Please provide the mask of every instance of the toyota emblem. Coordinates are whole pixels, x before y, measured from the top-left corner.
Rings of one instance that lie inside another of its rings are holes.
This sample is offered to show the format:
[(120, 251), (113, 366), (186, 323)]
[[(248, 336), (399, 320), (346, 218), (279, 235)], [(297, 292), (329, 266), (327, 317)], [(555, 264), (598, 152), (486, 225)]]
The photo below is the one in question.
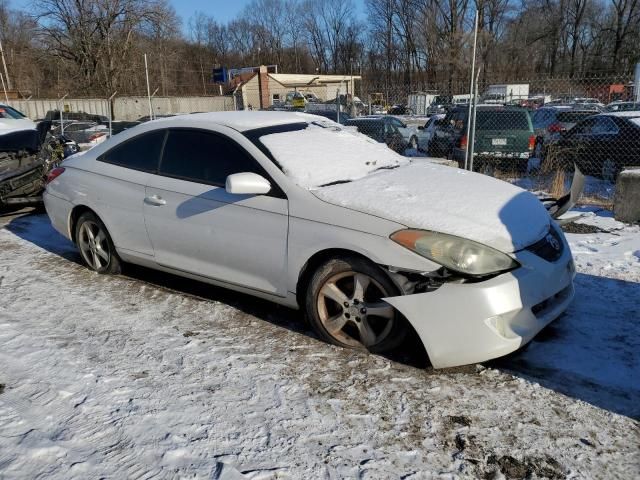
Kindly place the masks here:
[(551, 245), (551, 246), (554, 250), (559, 251), (561, 246), (559, 241), (552, 235), (548, 234), (546, 238), (547, 243)]

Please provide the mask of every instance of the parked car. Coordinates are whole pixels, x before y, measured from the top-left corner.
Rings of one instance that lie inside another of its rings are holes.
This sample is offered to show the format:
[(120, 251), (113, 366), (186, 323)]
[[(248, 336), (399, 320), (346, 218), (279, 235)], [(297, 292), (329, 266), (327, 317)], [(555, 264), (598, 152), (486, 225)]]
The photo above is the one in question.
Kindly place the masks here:
[[(535, 143), (535, 138), (531, 121), (528, 111), (521, 108), (490, 105), (477, 106), (474, 139), (474, 166), (481, 170), (496, 167), (508, 169), (525, 170)], [(468, 149), (467, 126), (469, 111), (468, 107), (456, 107), (447, 114), (441, 124), (437, 126), (429, 145), (429, 156), (446, 157), (457, 161), (461, 167), (464, 163), (465, 153)]]
[(36, 123), (29, 119), (22, 113), (10, 106), (5, 104), (0, 104), (0, 135), (3, 131), (26, 130), (36, 129)]
[[(107, 139), (109, 134), (108, 127), (92, 122), (79, 122), (64, 123), (64, 136), (76, 142), (82, 150), (85, 150), (91, 148)], [(59, 135), (62, 131), (60, 124), (51, 131), (55, 135)]]
[[(84, 112), (63, 112), (62, 117), (64, 122), (76, 121), (93, 122), (99, 124), (108, 125), (108, 117), (103, 115), (91, 114)], [(60, 110), (51, 110), (46, 113), (44, 120), (51, 121), (54, 126), (60, 123)]]
[(623, 168), (629, 166), (640, 166), (640, 112), (619, 112), (591, 116), (581, 121), (563, 135), (560, 140), (549, 146), (548, 157), (569, 168), (575, 163), (583, 173), (589, 175), (613, 181)]
[(636, 102), (612, 102), (605, 107), (604, 111), (607, 112), (630, 111), (640, 111), (640, 103)]
[(428, 121), (423, 126), (419, 126), (416, 133), (418, 141), (418, 150), (425, 152), (429, 151), (428, 150), (429, 143), (434, 134), (439, 121), (441, 121), (445, 118), (445, 114), (437, 114), (430, 117)]
[[(536, 196), (508, 183), (474, 173), (461, 176), (456, 169), (425, 162), (412, 162), (355, 132), (319, 122), (317, 116), (280, 112), (220, 112), (172, 118), (135, 127), (62, 164), (50, 174), (45, 196), (46, 210), (55, 229), (75, 243), (85, 266), (100, 274), (116, 273), (126, 261), (237, 290), (304, 311), (320, 337), (336, 345), (379, 352), (395, 348), (410, 330), (423, 343), (431, 363), (437, 368), (472, 363), (502, 356), (523, 346), (566, 309), (574, 296), (572, 255), (562, 232)], [(459, 210), (461, 197), (475, 211), (473, 216)]]
[(537, 158), (544, 159), (546, 146), (560, 138), (563, 132), (570, 130), (575, 124), (581, 120), (597, 113), (593, 110), (574, 106), (564, 105), (544, 107), (537, 109), (532, 117), (533, 126), (535, 131), (536, 141), (533, 155)]
[(336, 119), (336, 110), (317, 110), (319, 111), (313, 110), (312, 114), (321, 116), (337, 122), (344, 125), (349, 120), (352, 118), (347, 114), (343, 112), (338, 113), (340, 118)]
[(387, 113), (390, 115), (410, 115), (414, 113), (408, 106), (400, 104), (396, 105), (394, 105), (390, 107)]
[(371, 116), (367, 117), (356, 117), (345, 121), (345, 126), (355, 126), (359, 132), (370, 137), (378, 142), (383, 143), (396, 152), (402, 153), (407, 149), (408, 145), (403, 136), (395, 125), (391, 122), (385, 120), (386, 116)]
[(418, 145), (417, 130), (416, 126), (410, 125), (394, 116), (389, 114), (385, 115), (372, 115), (359, 118), (377, 118), (382, 120), (386, 125), (390, 125), (396, 129), (402, 136), (408, 148), (417, 149)]

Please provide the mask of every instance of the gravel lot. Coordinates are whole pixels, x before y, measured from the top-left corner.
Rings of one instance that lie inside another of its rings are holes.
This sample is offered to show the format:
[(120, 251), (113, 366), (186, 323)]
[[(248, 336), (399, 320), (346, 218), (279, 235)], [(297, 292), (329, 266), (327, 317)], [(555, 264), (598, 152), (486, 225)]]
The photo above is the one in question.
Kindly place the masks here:
[(222, 463), (253, 479), (377, 478), (638, 478), (640, 464), (640, 228), (614, 224), (611, 219), (595, 217), (599, 232), (570, 235), (578, 269), (576, 301), (567, 314), (547, 329), (526, 349), (500, 361), (448, 371), (436, 371), (401, 362), (333, 347), (318, 341), (294, 312), (243, 295), (143, 269), (130, 268), (120, 277), (98, 276), (80, 266), (74, 246), (53, 231), (45, 215), (1, 217), (0, 238), (0, 478), (219, 478)]

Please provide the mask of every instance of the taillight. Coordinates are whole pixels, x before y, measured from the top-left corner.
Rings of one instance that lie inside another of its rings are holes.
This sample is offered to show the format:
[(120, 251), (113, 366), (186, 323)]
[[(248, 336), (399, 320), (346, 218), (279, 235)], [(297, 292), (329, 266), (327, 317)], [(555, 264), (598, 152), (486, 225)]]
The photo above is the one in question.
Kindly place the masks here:
[(536, 137), (533, 135), (532, 134), (529, 138), (529, 150), (532, 152), (535, 146), (536, 141)]
[(98, 138), (102, 137), (106, 135), (105, 133), (98, 133), (94, 134), (89, 137), (89, 141), (91, 142), (98, 139)]
[(46, 185), (61, 175), (65, 170), (65, 168), (61, 167), (56, 167), (49, 172), (46, 179), (45, 184)]
[(563, 129), (562, 125), (558, 123), (556, 123), (549, 125), (547, 128), (548, 132), (553, 133), (560, 133)]
[(463, 135), (460, 140), (460, 148), (462, 149), (466, 149), (467, 147), (468, 142), (467, 137), (466, 135)]

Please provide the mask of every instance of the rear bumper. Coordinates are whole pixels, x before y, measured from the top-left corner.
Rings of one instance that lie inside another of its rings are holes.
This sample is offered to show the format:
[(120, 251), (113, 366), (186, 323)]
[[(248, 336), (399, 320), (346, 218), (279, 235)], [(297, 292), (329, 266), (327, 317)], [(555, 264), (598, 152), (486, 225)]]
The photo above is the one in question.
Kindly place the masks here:
[(543, 328), (559, 316), (570, 304), (574, 295), (573, 279), (575, 272), (569, 247), (565, 244), (565, 252), (557, 262), (550, 263), (529, 252), (523, 251), (516, 256), (523, 266), (518, 269), (483, 282), (464, 284), (446, 284), (433, 292), (386, 298), (385, 300), (403, 314), (415, 329), (423, 343), (434, 368), (450, 367), (485, 361), (511, 353), (526, 344)]
[(65, 237), (72, 240), (70, 231), (69, 230), (69, 221), (73, 207), (73, 204), (46, 191), (43, 194), (43, 198), (46, 211), (55, 230), (56, 230)]

